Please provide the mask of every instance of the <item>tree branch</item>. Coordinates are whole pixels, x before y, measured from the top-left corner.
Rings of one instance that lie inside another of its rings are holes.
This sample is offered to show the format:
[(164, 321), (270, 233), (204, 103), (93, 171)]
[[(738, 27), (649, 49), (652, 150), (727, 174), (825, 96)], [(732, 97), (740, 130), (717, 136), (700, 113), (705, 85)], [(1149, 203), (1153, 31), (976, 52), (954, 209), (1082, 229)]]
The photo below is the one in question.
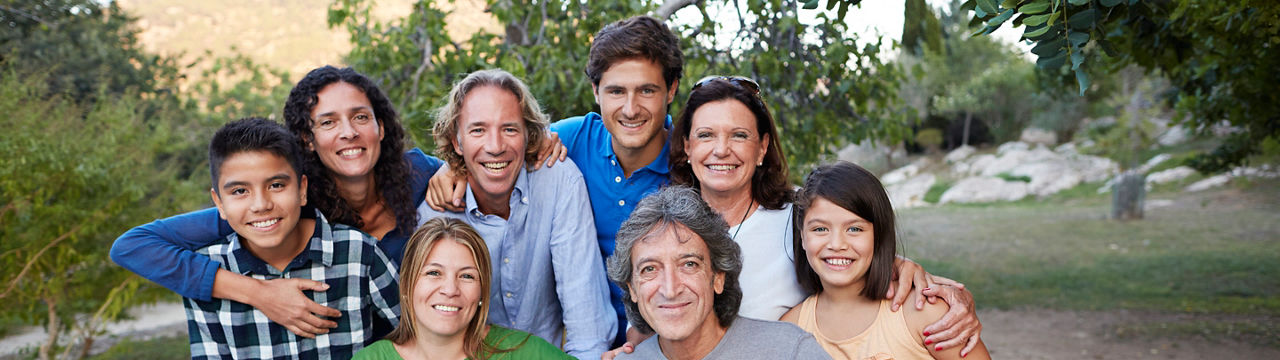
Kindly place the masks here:
[(45, 252), (61, 242), (80, 229), (84, 224), (78, 224), (69, 231), (64, 233), (49, 243), (30, 258), (23, 268), (10, 282), (6, 290), (2, 293), (0, 293), (0, 299), (4, 298), (16, 287), (19, 282), (28, 272), (34, 265), (35, 263)]
[(665, 20), (671, 17), (678, 10), (687, 6), (695, 3), (695, 0), (667, 0), (655, 10), (652, 14), (655, 18)]
[(46, 21), (38, 17), (33, 14), (8, 6), (4, 5), (0, 5), (0, 10), (4, 10), (26, 18), (30, 19), (39, 23), (46, 26), (51, 29), (57, 29), (57, 24)]

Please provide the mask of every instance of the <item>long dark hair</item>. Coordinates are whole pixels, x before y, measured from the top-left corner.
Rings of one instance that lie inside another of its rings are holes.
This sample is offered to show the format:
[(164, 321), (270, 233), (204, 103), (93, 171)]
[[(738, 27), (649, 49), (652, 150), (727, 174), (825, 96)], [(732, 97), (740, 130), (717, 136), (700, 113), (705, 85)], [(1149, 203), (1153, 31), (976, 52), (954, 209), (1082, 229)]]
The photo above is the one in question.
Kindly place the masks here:
[(894, 210), (882, 184), (872, 173), (857, 165), (843, 161), (819, 166), (809, 173), (802, 189), (798, 191), (793, 209), (793, 245), (795, 258), (794, 265), (798, 282), (805, 291), (814, 295), (824, 290), (820, 279), (808, 262), (808, 258), (802, 245), (805, 215), (814, 200), (822, 198), (872, 223), (874, 248), (871, 262), (861, 296), (875, 300), (884, 299), (893, 278), (894, 264), (897, 243)]
[[(286, 125), (299, 139), (305, 150), (307, 143), (314, 140), (312, 112), (318, 101), (318, 92), (330, 84), (341, 82), (350, 84), (361, 90), (372, 104), (375, 118), (381, 126), (384, 135), (380, 143), (380, 155), (372, 170), (376, 188), (384, 205), (395, 215), (397, 228), (409, 233), (416, 226), (417, 220), (416, 206), (419, 199), (413, 199), (409, 178), (417, 175), (404, 157), (405, 147), (405, 132), (389, 99), (372, 80), (350, 68), (336, 68), (332, 66), (325, 66), (311, 71), (293, 87), (286, 101), (283, 113)], [(309, 176), (309, 199), (314, 206), (323, 212), (330, 221), (351, 225), (359, 228), (365, 225), (357, 211), (341, 197), (328, 169), (322, 164), (317, 153), (309, 151), (302, 157), (309, 170), (316, 173)]]
[(770, 138), (763, 164), (757, 167), (751, 179), (753, 199), (767, 209), (776, 210), (782, 209), (793, 197), (792, 185), (789, 181), (788, 166), (780, 148), (780, 137), (770, 112), (764, 102), (753, 91), (727, 81), (718, 79), (709, 81), (691, 92), (685, 107), (679, 118), (673, 125), (670, 148), (670, 175), (672, 184), (689, 186), (699, 190), (700, 183), (693, 173), (691, 165), (687, 162), (689, 158), (683, 149), (691, 130), (692, 116), (698, 108), (708, 103), (728, 99), (742, 103), (754, 114), (758, 131), (761, 137), (767, 134)]

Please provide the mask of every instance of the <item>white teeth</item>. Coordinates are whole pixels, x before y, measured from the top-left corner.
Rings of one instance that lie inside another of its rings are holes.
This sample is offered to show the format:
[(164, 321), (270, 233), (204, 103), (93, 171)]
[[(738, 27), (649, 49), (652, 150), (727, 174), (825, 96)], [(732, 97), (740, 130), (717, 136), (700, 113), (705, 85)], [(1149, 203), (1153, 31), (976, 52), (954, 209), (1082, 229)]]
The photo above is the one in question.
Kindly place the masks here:
[(826, 259), (825, 261), (829, 264), (833, 265), (840, 266), (848, 265), (852, 263), (852, 259)]
[(344, 150), (338, 153), (341, 156), (352, 156), (361, 154), (364, 150), (360, 148), (352, 148), (354, 149), (350, 149)]
[(619, 121), (619, 124), (624, 127), (629, 128), (637, 128), (641, 126), (644, 122), (644, 121), (627, 122), (623, 121)]
[(268, 227), (275, 224), (279, 221), (278, 217), (277, 219), (273, 219), (264, 221), (253, 222), (249, 223), (254, 227), (263, 228)]
[(508, 162), (486, 163), (482, 163), (482, 165), (486, 168), (495, 170), (499, 170), (503, 169), (509, 165), (511, 161), (506, 161)]
[(722, 171), (726, 171), (734, 169), (738, 166), (734, 165), (708, 165), (708, 166), (711, 170)]
[(455, 312), (459, 310), (459, 307), (442, 305), (434, 305), (433, 308), (437, 310), (449, 312)]

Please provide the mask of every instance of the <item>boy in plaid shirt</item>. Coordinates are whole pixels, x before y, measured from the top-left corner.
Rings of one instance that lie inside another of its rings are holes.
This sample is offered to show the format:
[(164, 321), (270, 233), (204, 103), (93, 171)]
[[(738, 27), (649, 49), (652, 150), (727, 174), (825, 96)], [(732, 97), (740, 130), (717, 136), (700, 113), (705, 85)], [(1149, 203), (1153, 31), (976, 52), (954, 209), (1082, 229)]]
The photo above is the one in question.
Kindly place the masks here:
[(348, 359), (357, 351), (388, 333), (399, 322), (398, 274), (391, 263), (376, 245), (376, 239), (348, 226), (328, 223), (318, 210), (306, 207), (307, 178), (299, 169), (301, 149), (296, 138), (279, 124), (260, 118), (250, 118), (228, 123), (214, 135), (209, 150), (213, 186), (211, 196), (220, 214), (236, 232), (224, 240), (198, 250), (221, 264), (224, 269), (259, 279), (302, 278), (326, 283), (328, 290), (305, 292), (317, 303), (341, 311), (341, 317), (331, 319), (339, 326), (313, 338), (299, 337), (249, 305), (229, 300), (200, 301), (186, 297), (184, 304), (187, 311), (191, 354), (193, 359)]

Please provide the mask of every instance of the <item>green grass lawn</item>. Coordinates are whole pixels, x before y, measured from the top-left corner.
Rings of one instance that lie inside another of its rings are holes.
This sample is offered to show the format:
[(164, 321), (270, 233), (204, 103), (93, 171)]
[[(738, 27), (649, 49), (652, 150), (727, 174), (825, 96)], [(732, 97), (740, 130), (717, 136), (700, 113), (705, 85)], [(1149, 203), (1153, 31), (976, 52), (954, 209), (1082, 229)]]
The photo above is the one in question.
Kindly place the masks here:
[(1280, 346), (1280, 225), (1280, 180), (1239, 181), (1227, 188), (1195, 193), (1181, 193), (1181, 186), (1162, 187), (1147, 195), (1147, 203), (1173, 201), (1169, 205), (1147, 209), (1145, 220), (1125, 222), (1109, 221), (1110, 194), (1096, 194), (1097, 184), (1085, 185), (1047, 199), (983, 205), (955, 205), (899, 211), (899, 232), (905, 254), (922, 264), (928, 271), (962, 281), (975, 295), (979, 308), (1081, 310), (1127, 310), (1182, 314), (1219, 314), (1236, 319), (1253, 316), (1259, 321), (1227, 321), (1220, 323), (1183, 322), (1139, 324), (1118, 330), (1140, 335), (1171, 333), (1246, 334), (1245, 338), (1270, 338), (1270, 345)]

